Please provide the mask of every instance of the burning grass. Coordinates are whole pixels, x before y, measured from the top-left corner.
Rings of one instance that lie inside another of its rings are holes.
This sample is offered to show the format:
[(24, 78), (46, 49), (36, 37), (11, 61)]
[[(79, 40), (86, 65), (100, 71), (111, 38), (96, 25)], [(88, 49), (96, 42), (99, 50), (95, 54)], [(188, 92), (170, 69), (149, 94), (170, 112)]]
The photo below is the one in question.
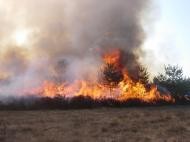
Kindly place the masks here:
[(46, 81), (39, 87), (22, 91), (22, 97), (15, 97), (5, 99), (5, 101), (0, 103), (0, 109), (73, 109), (84, 108), (107, 107), (117, 107), (138, 106), (142, 106), (174, 104), (189, 104), (190, 101), (184, 97), (174, 97), (168, 92), (162, 92), (158, 90), (156, 84), (148, 84), (145, 79), (147, 78), (146, 74), (142, 77), (137, 80), (134, 79), (129, 75), (128, 70), (122, 63), (121, 55), (119, 50), (114, 50), (103, 55), (103, 64), (100, 68), (100, 72), (99, 77), (95, 76), (93, 80), (76, 80), (72, 82), (62, 81)]
[(53, 98), (57, 96), (60, 96), (64, 98), (68, 98), (70, 100), (75, 100), (75, 98), (89, 98), (94, 102), (110, 102), (107, 100), (112, 100), (120, 104), (126, 104), (132, 100), (137, 100), (141, 103), (146, 104), (154, 104), (158, 102), (174, 103), (175, 99), (168, 93), (160, 93), (158, 90), (156, 85), (152, 84), (147, 85), (147, 84), (142, 83), (139, 76), (139, 80), (135, 80), (129, 75), (128, 70), (122, 63), (121, 54), (120, 50), (114, 50), (111, 52), (109, 52), (103, 55), (103, 62), (104, 64), (100, 67), (100, 71), (99, 76), (95, 76), (93, 80), (83, 79), (85, 80), (76, 80), (71, 82), (63, 81), (58, 83), (54, 81), (45, 81), (43, 85), (37, 89), (36, 88), (32, 90), (32, 94), (37, 94), (42, 97), (48, 97)]

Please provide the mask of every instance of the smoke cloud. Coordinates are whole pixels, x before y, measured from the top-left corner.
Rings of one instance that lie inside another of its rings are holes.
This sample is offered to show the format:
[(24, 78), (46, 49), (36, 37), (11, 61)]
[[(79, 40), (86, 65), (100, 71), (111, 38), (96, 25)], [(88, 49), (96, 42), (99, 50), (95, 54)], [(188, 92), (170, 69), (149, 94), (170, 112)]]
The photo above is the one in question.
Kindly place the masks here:
[[(139, 66), (137, 53), (141, 50), (141, 46), (145, 38), (142, 22), (143, 18), (146, 14), (150, 0), (106, 0), (102, 1), (88, 0), (73, 1), (69, 0), (32, 0), (28, 1), (24, 0), (19, 0), (15, 1), (9, 0), (4, 1), (0, 0), (0, 21), (1, 25), (0, 32), (0, 93), (5, 92), (11, 95), (23, 88), (28, 88), (38, 86), (45, 80), (51, 80), (59, 82), (66, 80), (70, 82), (77, 79), (90, 79), (98, 74), (98, 71), (102, 63), (101, 55), (106, 52), (116, 48), (121, 50), (123, 55), (123, 62), (127, 67), (131, 76), (135, 76), (135, 72)], [(23, 30), (27, 32), (27, 40), (22, 44), (18, 44), (14, 37), (14, 34)]]

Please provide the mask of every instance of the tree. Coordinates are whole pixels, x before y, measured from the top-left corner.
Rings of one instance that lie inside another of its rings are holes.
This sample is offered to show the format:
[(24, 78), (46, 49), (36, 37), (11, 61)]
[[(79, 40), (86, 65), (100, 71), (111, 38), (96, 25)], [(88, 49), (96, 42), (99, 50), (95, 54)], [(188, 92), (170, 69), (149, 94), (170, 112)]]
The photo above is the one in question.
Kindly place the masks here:
[(147, 70), (148, 69), (142, 66), (140, 66), (138, 74), (139, 82), (145, 85), (148, 85), (149, 83), (149, 74)]
[(166, 78), (170, 81), (176, 82), (177, 81), (182, 80), (183, 76), (183, 72), (182, 68), (178, 67), (177, 65), (175, 66), (167, 65), (166, 67), (165, 65), (165, 70)]
[(124, 77), (121, 69), (114, 64), (111, 64), (107, 63), (102, 70), (101, 77), (101, 82), (106, 86), (110, 88), (110, 90), (118, 85), (120, 81), (121, 82), (122, 81)]
[(181, 68), (177, 66), (174, 66), (169, 65), (165, 66), (165, 69), (163, 74), (159, 74), (158, 76), (154, 78), (154, 83), (155, 83), (168, 89), (175, 97), (179, 96), (183, 96), (190, 91), (190, 79), (188, 78), (183, 77), (183, 72), (182, 68)]

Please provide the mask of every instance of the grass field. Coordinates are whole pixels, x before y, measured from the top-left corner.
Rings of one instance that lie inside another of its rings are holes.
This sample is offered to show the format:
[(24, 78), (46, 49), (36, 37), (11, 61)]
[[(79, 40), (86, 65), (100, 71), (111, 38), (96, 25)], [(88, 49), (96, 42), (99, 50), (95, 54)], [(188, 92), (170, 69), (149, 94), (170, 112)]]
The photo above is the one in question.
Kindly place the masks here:
[(190, 142), (190, 106), (163, 106), (161, 107), (150, 107), (114, 108), (106, 108), (78, 110), (71, 110), (61, 111), (59, 110), (51, 111), (0, 111), (0, 142), (137, 142)]

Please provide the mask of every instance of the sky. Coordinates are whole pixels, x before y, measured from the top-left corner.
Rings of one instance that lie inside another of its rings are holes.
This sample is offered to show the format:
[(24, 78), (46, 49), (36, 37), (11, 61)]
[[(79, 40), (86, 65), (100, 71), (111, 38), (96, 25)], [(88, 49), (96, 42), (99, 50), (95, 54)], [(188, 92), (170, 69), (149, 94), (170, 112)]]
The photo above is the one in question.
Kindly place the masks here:
[(152, 25), (148, 30), (148, 35), (146, 43), (145, 41), (145, 46), (144, 48), (153, 51), (148, 53), (147, 61), (151, 65), (152, 60), (150, 60), (151, 56), (156, 57), (156, 64), (152, 64), (153, 65), (149, 68), (154, 72), (163, 68), (163, 64), (168, 64), (177, 65), (177, 64), (182, 67), (186, 76), (190, 76), (190, 68), (189, 64), (190, 58), (189, 53), (189, 48), (190, 35), (189, 37), (190, 29), (190, 19), (189, 15), (190, 11), (190, 1), (188, 0), (155, 0), (155, 2), (153, 8), (153, 12), (151, 16), (153, 23), (152, 21)]

